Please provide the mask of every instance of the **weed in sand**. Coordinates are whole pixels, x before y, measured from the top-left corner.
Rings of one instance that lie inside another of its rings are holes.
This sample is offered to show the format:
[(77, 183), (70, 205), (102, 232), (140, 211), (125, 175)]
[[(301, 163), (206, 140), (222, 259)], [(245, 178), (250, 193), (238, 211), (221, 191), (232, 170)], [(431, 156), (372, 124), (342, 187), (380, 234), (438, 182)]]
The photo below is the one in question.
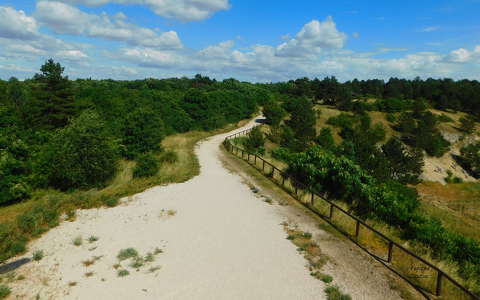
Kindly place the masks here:
[(40, 261), (42, 258), (43, 260), (44, 254), (43, 250), (37, 250), (33, 252), (32, 259), (35, 261)]
[(10, 288), (9, 287), (4, 285), (0, 285), (0, 299), (3, 299), (7, 297), (11, 292)]
[(163, 250), (157, 247), (154, 251), (154, 255), (160, 254), (163, 253)]
[(26, 277), (23, 275), (19, 275), (17, 278), (18, 281), (24, 280)]
[(312, 234), (308, 232), (304, 232), (303, 235), (303, 237), (307, 239), (311, 239), (312, 238)]
[(114, 264), (113, 267), (115, 269), (117, 269), (121, 267), (121, 264), (117, 263), (118, 264)]
[(151, 253), (147, 253), (147, 254), (144, 259), (146, 262), (153, 262), (155, 260), (155, 256)]
[(144, 264), (144, 259), (141, 257), (135, 257), (130, 265), (130, 267), (137, 269), (142, 267)]
[(130, 274), (128, 270), (124, 269), (120, 270), (119, 269), (117, 273), (118, 277), (124, 277), (129, 275)]
[(93, 243), (99, 240), (100, 239), (96, 236), (93, 236), (93, 235), (89, 237), (88, 240), (89, 243)]
[(329, 286), (324, 290), (325, 292), (328, 300), (351, 300), (351, 296), (346, 294), (343, 294), (338, 286)]
[(173, 216), (176, 215), (177, 211), (175, 210), (170, 209), (167, 211), (167, 215), (169, 216)]
[(138, 255), (138, 251), (133, 248), (125, 248), (127, 249), (122, 249), (117, 256), (117, 258), (121, 261), (131, 258), (139, 256)]
[(94, 272), (90, 271), (91, 272), (88, 272), (84, 274), (86, 278), (87, 277), (90, 277), (94, 275)]
[(161, 269), (161, 267), (159, 266), (154, 266), (156, 267), (151, 267), (149, 270), (150, 273), (153, 273)]
[(73, 245), (77, 246), (81, 246), (83, 243), (83, 238), (80, 236), (75, 237), (72, 241)]
[(67, 284), (71, 287), (78, 285), (77, 284), (77, 282), (70, 282)]
[(66, 220), (71, 221), (71, 222), (75, 220), (76, 214), (75, 210), (68, 210), (66, 213)]
[(96, 261), (93, 259), (88, 260), (82, 261), (82, 264), (86, 267), (88, 267), (94, 264), (95, 264)]

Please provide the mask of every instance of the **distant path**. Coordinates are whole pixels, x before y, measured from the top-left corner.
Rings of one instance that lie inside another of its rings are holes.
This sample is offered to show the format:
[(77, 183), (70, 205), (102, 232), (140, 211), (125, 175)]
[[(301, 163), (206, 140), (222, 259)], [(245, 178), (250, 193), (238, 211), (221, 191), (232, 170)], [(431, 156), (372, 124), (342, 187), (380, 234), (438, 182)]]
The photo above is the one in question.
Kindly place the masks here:
[[(243, 127), (226, 134), (217, 135), (201, 142), (196, 150), (201, 166), (200, 175), (185, 183), (155, 187), (134, 196), (134, 200), (114, 208), (79, 211), (76, 222), (64, 222), (31, 245), (32, 250), (41, 249), (47, 252), (45, 258), (38, 263), (30, 264), (27, 279), (14, 288), (23, 290), (28, 299), (39, 293), (41, 299), (208, 299), (325, 299), (323, 283), (310, 276), (304, 258), (298, 254), (294, 245), (286, 239), (286, 234), (280, 224), (283, 220), (270, 206), (256, 197), (238, 175), (232, 174), (223, 167), (219, 159), (219, 146), (227, 135), (249, 128), (254, 125), (253, 121)], [(117, 261), (116, 256), (119, 250), (128, 247), (133, 247), (143, 254), (158, 247), (163, 249), (164, 253), (157, 255), (156, 261), (136, 271), (128, 267), (128, 263), (124, 262), (123, 266), (130, 271), (130, 276), (119, 278), (113, 266)], [(79, 247), (72, 245), (72, 239), (79, 235), (84, 236), (84, 244)], [(88, 268), (82, 262), (94, 256), (102, 257)], [(99, 241), (89, 244), (85, 239), (92, 234), (99, 237)], [(161, 270), (149, 273), (148, 268), (159, 265)], [(177, 211), (175, 215), (169, 217), (167, 210)], [(93, 272), (92, 276), (86, 277), (87, 272)]]

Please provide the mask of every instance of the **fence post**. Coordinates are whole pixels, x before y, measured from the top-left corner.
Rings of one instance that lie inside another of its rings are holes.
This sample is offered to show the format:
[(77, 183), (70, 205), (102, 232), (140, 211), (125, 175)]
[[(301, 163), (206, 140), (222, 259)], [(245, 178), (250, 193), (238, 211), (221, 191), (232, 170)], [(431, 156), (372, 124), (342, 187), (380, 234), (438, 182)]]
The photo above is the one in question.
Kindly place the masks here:
[(314, 196), (315, 196), (313, 192), (311, 192), (311, 194), (310, 205), (313, 206), (314, 200)]
[(265, 160), (262, 159), (263, 164), (262, 169), (263, 172), (265, 169)]
[(256, 168), (257, 155), (255, 153), (255, 157), (254, 162)]
[(285, 177), (286, 176), (282, 175), (282, 187), (284, 187), (285, 183)]
[(357, 240), (359, 236), (360, 224), (360, 223), (357, 219), (356, 224), (355, 233), (355, 237)]
[(437, 272), (436, 289), (435, 294), (436, 296), (440, 296), (441, 295), (442, 283), (443, 274), (438, 270)]
[(392, 259), (393, 246), (393, 242), (391, 241), (389, 241), (388, 250), (387, 262), (390, 263), (391, 263)]
[(331, 204), (330, 206), (329, 219), (332, 219), (334, 206)]

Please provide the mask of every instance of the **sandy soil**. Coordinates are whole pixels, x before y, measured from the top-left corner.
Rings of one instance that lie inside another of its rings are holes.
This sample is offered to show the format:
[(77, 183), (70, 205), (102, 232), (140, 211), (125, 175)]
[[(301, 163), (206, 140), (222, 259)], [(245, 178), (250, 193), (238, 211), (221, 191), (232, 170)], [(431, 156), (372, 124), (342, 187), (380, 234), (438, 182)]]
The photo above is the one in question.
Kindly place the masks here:
[[(222, 134), (200, 143), (196, 150), (201, 166), (201, 174), (186, 183), (155, 187), (122, 201), (121, 205), (115, 208), (78, 211), (76, 221), (63, 223), (32, 243), (27, 258), (36, 250), (44, 250), (45, 256), (41, 261), (29, 263), (15, 272), (27, 277), (12, 284), (12, 299), (319, 299), (324, 298), (324, 284), (309, 275), (304, 258), (298, 254), (294, 245), (286, 239), (286, 234), (280, 224), (285, 219), (267, 204), (257, 198), (239, 176), (228, 172), (218, 159), (219, 145), (227, 134)], [(164, 252), (154, 255), (155, 261), (146, 263), (141, 267), (131, 267), (132, 260), (125, 260), (115, 267), (119, 250), (133, 247), (143, 256), (159, 247)], [(122, 278), (116, 275), (119, 269), (127, 269), (131, 274)], [(77, 247), (71, 241), (79, 236), (83, 237), (83, 244)], [(100, 239), (91, 243), (87, 240), (92, 234)], [(252, 127), (251, 122), (243, 128)]]

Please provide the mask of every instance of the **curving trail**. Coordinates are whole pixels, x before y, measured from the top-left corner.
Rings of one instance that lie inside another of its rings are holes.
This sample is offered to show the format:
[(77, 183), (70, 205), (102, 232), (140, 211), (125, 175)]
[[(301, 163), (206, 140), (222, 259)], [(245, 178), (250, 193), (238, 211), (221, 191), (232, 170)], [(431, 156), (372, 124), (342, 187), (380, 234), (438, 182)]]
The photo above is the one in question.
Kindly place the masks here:
[[(201, 142), (196, 149), (201, 167), (200, 175), (184, 183), (155, 187), (137, 195), (116, 208), (78, 211), (76, 222), (65, 222), (31, 244), (30, 250), (43, 249), (46, 253), (45, 259), (25, 266), (29, 274), (23, 282), (14, 287), (14, 294), (33, 300), (38, 293), (42, 299), (245, 299), (324, 299), (324, 284), (310, 276), (304, 258), (298, 254), (294, 245), (286, 239), (286, 234), (280, 224), (283, 220), (269, 205), (258, 199), (242, 181), (241, 177), (226, 171), (219, 159), (219, 147), (225, 136), (253, 126), (253, 121), (243, 127), (227, 134), (218, 135)], [(137, 270), (129, 268), (127, 260), (121, 265), (130, 271), (130, 276), (118, 277), (114, 267), (119, 249), (134, 247), (143, 255), (159, 246), (165, 252), (157, 255), (155, 261)], [(85, 239), (91, 235), (99, 236), (99, 240), (91, 244), (86, 241), (79, 247), (72, 245), (72, 239), (81, 234)], [(99, 256), (93, 265), (87, 267), (81, 262)], [(149, 267), (160, 266), (159, 270), (149, 272)], [(167, 210), (177, 211), (175, 215), (168, 215)]]

